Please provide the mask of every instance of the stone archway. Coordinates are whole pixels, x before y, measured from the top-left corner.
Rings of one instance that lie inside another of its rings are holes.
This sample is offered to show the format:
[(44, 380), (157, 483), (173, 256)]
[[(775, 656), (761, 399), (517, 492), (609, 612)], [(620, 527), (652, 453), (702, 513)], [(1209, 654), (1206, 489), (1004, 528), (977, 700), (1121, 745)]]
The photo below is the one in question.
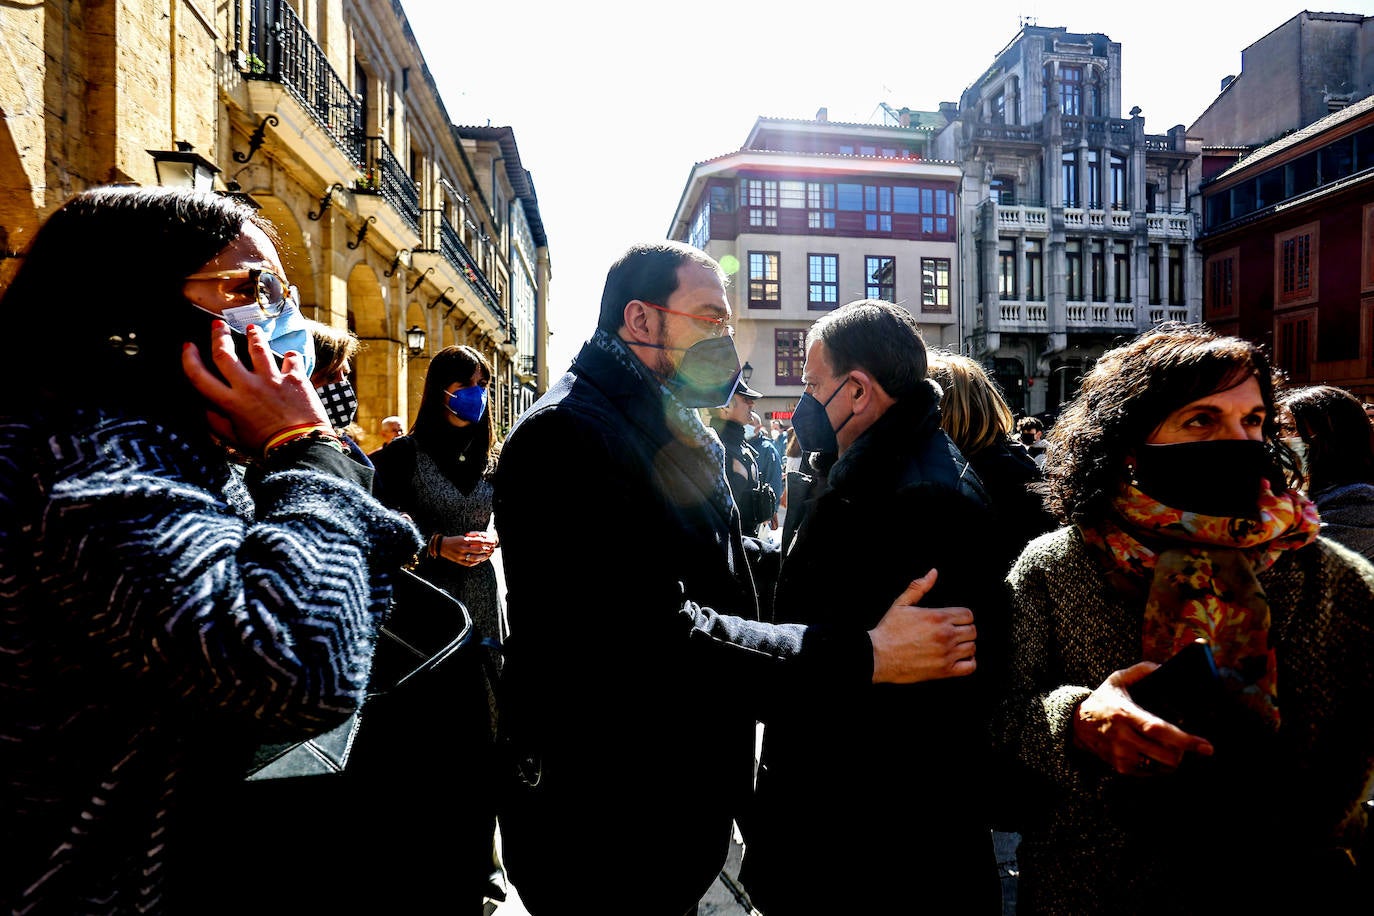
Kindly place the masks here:
[(363, 448), (370, 451), (381, 446), (380, 420), (392, 413), (392, 405), (396, 403), (394, 380), (402, 364), (400, 337), (390, 325), (385, 292), (377, 273), (364, 259), (352, 266), (347, 278), (348, 326), (362, 342), (353, 366), (353, 384), (360, 402), (356, 421), (364, 433)]

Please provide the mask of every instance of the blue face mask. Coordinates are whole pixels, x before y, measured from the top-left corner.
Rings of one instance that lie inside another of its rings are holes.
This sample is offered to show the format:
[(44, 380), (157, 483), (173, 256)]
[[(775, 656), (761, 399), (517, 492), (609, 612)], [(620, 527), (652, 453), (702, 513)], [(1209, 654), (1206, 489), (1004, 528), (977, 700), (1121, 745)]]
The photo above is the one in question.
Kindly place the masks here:
[(486, 388), (478, 385), (457, 389), (448, 396), (447, 406), (451, 413), (463, 420), (472, 423), (481, 421), (486, 409), (488, 392)]
[[(838, 445), (836, 436), (838, 429), (832, 427), (825, 409), (844, 387), (848, 379), (840, 383), (823, 404), (809, 393), (803, 393), (794, 410), (792, 425), (800, 448), (805, 452), (819, 452), (833, 454), (838, 453)], [(848, 422), (849, 418), (840, 424), (840, 430)]]
[(305, 363), (305, 373), (308, 377), (315, 369), (315, 354), (312, 335), (304, 317), (293, 299), (288, 299), (280, 314), (272, 318), (263, 317), (262, 310), (257, 304), (226, 309), (218, 315), (235, 330), (245, 334), (248, 324), (256, 325), (267, 334), (270, 350), (279, 357), (291, 351), (300, 353)]

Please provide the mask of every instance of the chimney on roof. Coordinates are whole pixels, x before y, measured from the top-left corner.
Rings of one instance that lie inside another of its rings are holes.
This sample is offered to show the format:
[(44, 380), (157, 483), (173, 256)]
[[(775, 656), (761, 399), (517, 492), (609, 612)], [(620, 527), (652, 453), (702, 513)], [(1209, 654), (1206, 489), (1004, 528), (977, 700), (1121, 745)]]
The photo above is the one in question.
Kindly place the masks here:
[(817, 110), (815, 121), (824, 123), (828, 121), (828, 107), (822, 107)]
[(954, 102), (945, 101), (939, 103), (939, 111), (945, 118), (948, 123), (953, 121), (957, 115), (958, 111), (958, 105)]
[(904, 107), (899, 110), (899, 123), (902, 128), (909, 128), (911, 125), (911, 113), (910, 109)]

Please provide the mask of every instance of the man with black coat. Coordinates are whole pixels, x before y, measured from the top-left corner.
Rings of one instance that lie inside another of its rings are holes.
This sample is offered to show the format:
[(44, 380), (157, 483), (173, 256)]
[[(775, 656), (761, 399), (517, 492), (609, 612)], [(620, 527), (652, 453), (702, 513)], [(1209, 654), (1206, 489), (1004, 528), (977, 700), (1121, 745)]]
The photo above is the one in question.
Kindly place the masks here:
[(995, 531), (982, 483), (939, 425), (938, 393), (926, 380), (926, 351), (914, 318), (898, 305), (861, 299), (817, 320), (809, 332), (803, 394), (792, 419), (802, 450), (837, 457), (807, 496), (806, 518), (785, 551), (776, 592), (775, 619), (815, 626), (870, 625), (886, 611), (884, 593), (932, 568), (939, 574), (930, 595), (971, 608), (978, 626), (977, 676), (972, 658), (953, 667), (948, 678), (902, 686), (874, 685), (860, 696), (827, 696), (772, 716), (765, 724), (755, 808), (742, 823), (745, 845), (741, 879), (755, 904), (770, 916), (823, 913), (1000, 913), (1000, 891), (985, 804), (990, 792), (987, 730), (989, 637), (1005, 617), (1005, 596), (985, 548)]
[(816, 627), (759, 623), (738, 515), (725, 478), (721, 445), (696, 412), (726, 402), (739, 377), (723, 271), (699, 249), (672, 241), (632, 246), (609, 270), (597, 329), (566, 374), (522, 416), (504, 446), (496, 474), (494, 514), (504, 557), (510, 627), (500, 705), (502, 739), (512, 762), (501, 803), (503, 850), (509, 877), (529, 911), (538, 915), (580, 912), (611, 891), (613, 911), (658, 916), (691, 914), (724, 865), (733, 818), (741, 814), (751, 791), (755, 718), (815, 696), (862, 697), (874, 682), (913, 682), (973, 663), (973, 618), (968, 608), (914, 608), (931, 578), (893, 588), (890, 612), (865, 623), (842, 616)]

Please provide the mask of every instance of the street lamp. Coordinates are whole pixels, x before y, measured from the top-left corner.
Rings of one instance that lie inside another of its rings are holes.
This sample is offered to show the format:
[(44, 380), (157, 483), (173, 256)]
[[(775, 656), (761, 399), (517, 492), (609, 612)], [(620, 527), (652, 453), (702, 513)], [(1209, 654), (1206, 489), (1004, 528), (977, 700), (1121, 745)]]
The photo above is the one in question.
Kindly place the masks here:
[(747, 384), (751, 381), (754, 370), (754, 368), (747, 360), (742, 367), (742, 375), (743, 381)]
[(191, 189), (206, 193), (212, 189), (215, 175), (221, 170), (202, 156), (194, 152), (193, 146), (187, 141), (175, 141), (176, 150), (146, 150), (153, 158), (158, 182), (160, 186)]
[(405, 333), (407, 346), (411, 357), (418, 357), (424, 351), (427, 339), (427, 334), (425, 330), (417, 325), (412, 325)]

